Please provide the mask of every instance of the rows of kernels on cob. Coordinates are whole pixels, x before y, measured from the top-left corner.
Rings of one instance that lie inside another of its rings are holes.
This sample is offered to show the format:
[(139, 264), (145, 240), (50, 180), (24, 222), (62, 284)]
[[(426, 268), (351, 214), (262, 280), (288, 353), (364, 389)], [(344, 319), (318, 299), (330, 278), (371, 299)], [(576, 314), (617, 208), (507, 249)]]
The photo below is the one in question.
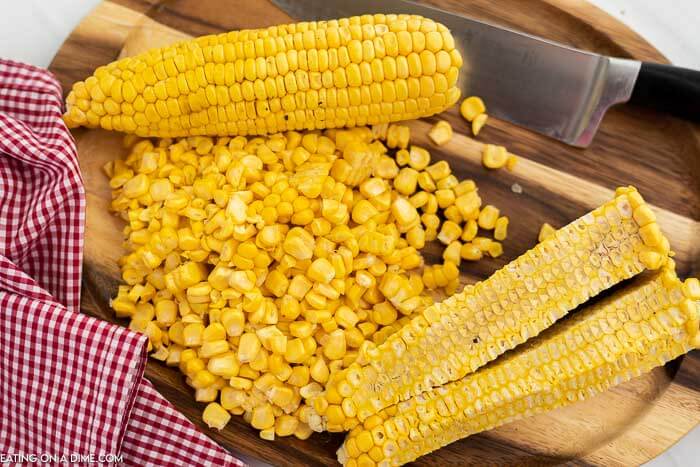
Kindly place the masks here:
[(197, 38), (122, 59), (97, 69), (93, 76), (75, 84), (67, 98), (67, 111), (64, 118), (69, 126), (101, 127), (146, 136), (169, 137), (203, 135), (251, 135), (270, 134), (290, 130), (338, 128), (386, 123), (438, 114), (458, 101), (460, 92), (456, 84), (462, 61), (452, 36), (445, 26), (420, 16), (378, 14), (328, 21), (295, 23), (254, 30), (242, 30)]
[(459, 380), (426, 392), (383, 410), (352, 430), (338, 452), (338, 460), (347, 467), (401, 465), (459, 439), (528, 416), (583, 400), (661, 365), (699, 346), (700, 284), (697, 279), (678, 280), (670, 260), (668, 265), (647, 277), (641, 277), (598, 304), (586, 306), (565, 322), (555, 324), (542, 334), (486, 367)]
[[(420, 251), (428, 240), (443, 236), (447, 221), (462, 229), (463, 220), (441, 221), (453, 204), (441, 202), (442, 197), (457, 201), (465, 192), (478, 196), (474, 182), (456, 180), (446, 162), (432, 163), (428, 150), (411, 145), (408, 127), (394, 125), (319, 133), (284, 133), (261, 139), (193, 137), (179, 140), (139, 140), (128, 136), (129, 156), (105, 166), (113, 192), (112, 209), (124, 218), (127, 253), (120, 262), (124, 282), (112, 304), (118, 316), (131, 318), (131, 328), (149, 335), (153, 357), (181, 368), (199, 401), (209, 403), (204, 415), (210, 425), (221, 429), (232, 414), (241, 414), (267, 438), (294, 434), (301, 438), (309, 436), (307, 401), (324, 391), (331, 376), (353, 363), (364, 341), (380, 343), (433, 301), (424, 284), (451, 292), (457, 288), (459, 271), (454, 260), (430, 268), (432, 281), (419, 272), (423, 262)], [(478, 219), (481, 211), (479, 202), (470, 209), (471, 219)], [(397, 151), (398, 165), (386, 150)]]
[(464, 376), (544, 330), (579, 305), (606, 289), (647, 269), (656, 269), (663, 265), (669, 251), (668, 242), (661, 232), (652, 212), (635, 188), (619, 188), (613, 199), (560, 230), (482, 282), (465, 287), (463, 291), (427, 308), (378, 346), (368, 342), (361, 347), (358, 360), (347, 368), (331, 376), (324, 392), (313, 400), (310, 422), (314, 430), (341, 431), (364, 421), (382, 409)]

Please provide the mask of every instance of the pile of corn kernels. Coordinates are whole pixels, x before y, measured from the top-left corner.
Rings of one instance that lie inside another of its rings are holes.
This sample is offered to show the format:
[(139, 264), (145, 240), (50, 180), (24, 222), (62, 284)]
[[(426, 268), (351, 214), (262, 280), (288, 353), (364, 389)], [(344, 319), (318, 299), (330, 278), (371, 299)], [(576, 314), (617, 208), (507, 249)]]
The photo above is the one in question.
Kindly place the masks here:
[[(322, 391), (331, 374), (352, 364), (365, 340), (380, 343), (433, 301), (430, 291), (439, 289), (451, 295), (459, 285), (459, 261), (500, 256), (509, 221), (492, 205), (483, 206), (474, 181), (456, 179), (446, 161), (432, 162), (429, 150), (411, 144), (408, 126), (381, 126), (300, 134), (295, 132), (252, 138), (204, 137), (152, 140), (127, 137), (128, 156), (104, 166), (114, 193), (111, 208), (127, 222), (124, 232), (128, 253), (119, 261), (124, 282), (111, 304), (118, 317), (130, 317), (130, 328), (148, 335), (151, 356), (172, 366), (178, 366), (196, 392), (196, 400), (207, 404), (203, 417), (208, 425), (222, 430), (232, 415), (241, 415), (266, 439), (293, 435), (305, 440), (310, 434), (306, 401)], [(419, 250), (435, 238), (445, 245), (442, 264), (426, 266)], [(493, 232), (493, 239), (478, 235), (480, 229)]]

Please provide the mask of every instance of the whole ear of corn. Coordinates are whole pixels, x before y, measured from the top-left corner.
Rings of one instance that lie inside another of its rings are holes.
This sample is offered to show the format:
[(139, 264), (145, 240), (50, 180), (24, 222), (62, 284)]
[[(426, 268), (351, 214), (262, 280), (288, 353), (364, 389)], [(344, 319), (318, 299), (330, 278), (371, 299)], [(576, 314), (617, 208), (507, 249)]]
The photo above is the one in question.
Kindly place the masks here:
[[(619, 188), (615, 198), (563, 228), (485, 280), (428, 308), (379, 346), (365, 343), (355, 364), (331, 376), (324, 394), (319, 395), (313, 406), (317, 413), (310, 417), (310, 426), (317, 431), (340, 431), (351, 428), (382, 409), (446, 383), (457, 380), (539, 333), (582, 303), (606, 289), (647, 269), (657, 269), (665, 262), (669, 249), (668, 242), (661, 233), (652, 213), (635, 188)], [(335, 406), (351, 408), (342, 412)]]
[(99, 68), (86, 80), (75, 83), (67, 98), (67, 111), (63, 118), (69, 127), (83, 126), (117, 130), (144, 136), (174, 137), (200, 135), (260, 135), (292, 130), (348, 127), (418, 118), (438, 113), (456, 102), (461, 94), (456, 84), (462, 60), (449, 31), (443, 25), (419, 16), (377, 14), (329, 21), (297, 23), (254, 30), (245, 30), (201, 37), (120, 60)]
[(696, 278), (681, 283), (670, 266), (647, 278), (641, 278), (600, 303), (586, 308), (566, 322), (558, 324), (513, 353), (460, 380), (430, 391), (383, 410), (350, 433), (338, 453), (339, 462), (347, 466), (400, 465), (464, 437), (528, 416), (585, 399), (661, 365), (700, 345), (698, 322), (700, 311), (700, 289)]

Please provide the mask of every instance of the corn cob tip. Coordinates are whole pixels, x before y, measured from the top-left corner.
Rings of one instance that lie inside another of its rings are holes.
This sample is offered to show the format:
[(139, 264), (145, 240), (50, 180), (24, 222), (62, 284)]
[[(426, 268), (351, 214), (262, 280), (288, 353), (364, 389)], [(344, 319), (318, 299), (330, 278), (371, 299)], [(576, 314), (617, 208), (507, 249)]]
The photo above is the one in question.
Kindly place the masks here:
[(630, 215), (639, 226), (639, 234), (642, 240), (644, 248), (639, 254), (639, 259), (645, 267), (650, 270), (657, 270), (669, 262), (670, 245), (668, 240), (663, 234), (656, 220), (656, 216), (649, 206), (644, 200), (635, 187), (631, 186), (619, 187), (615, 190), (617, 211), (624, 216)]

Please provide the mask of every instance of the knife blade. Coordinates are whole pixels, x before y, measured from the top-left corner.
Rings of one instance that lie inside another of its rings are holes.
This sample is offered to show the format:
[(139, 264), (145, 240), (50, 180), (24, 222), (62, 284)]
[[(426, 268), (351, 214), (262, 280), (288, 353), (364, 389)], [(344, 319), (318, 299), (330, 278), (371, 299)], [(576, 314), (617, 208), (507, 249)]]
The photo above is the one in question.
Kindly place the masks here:
[(322, 20), (376, 13), (401, 13), (421, 15), (442, 23), (451, 30), (464, 60), (459, 83), (464, 97), (474, 95), (481, 96), (488, 105), (488, 114), (578, 147), (585, 147), (590, 144), (607, 109), (614, 104), (628, 101), (632, 95), (641, 65), (640, 61), (608, 57), (577, 49), (425, 5), (403, 0), (271, 0), (275, 4), (297, 20)]

